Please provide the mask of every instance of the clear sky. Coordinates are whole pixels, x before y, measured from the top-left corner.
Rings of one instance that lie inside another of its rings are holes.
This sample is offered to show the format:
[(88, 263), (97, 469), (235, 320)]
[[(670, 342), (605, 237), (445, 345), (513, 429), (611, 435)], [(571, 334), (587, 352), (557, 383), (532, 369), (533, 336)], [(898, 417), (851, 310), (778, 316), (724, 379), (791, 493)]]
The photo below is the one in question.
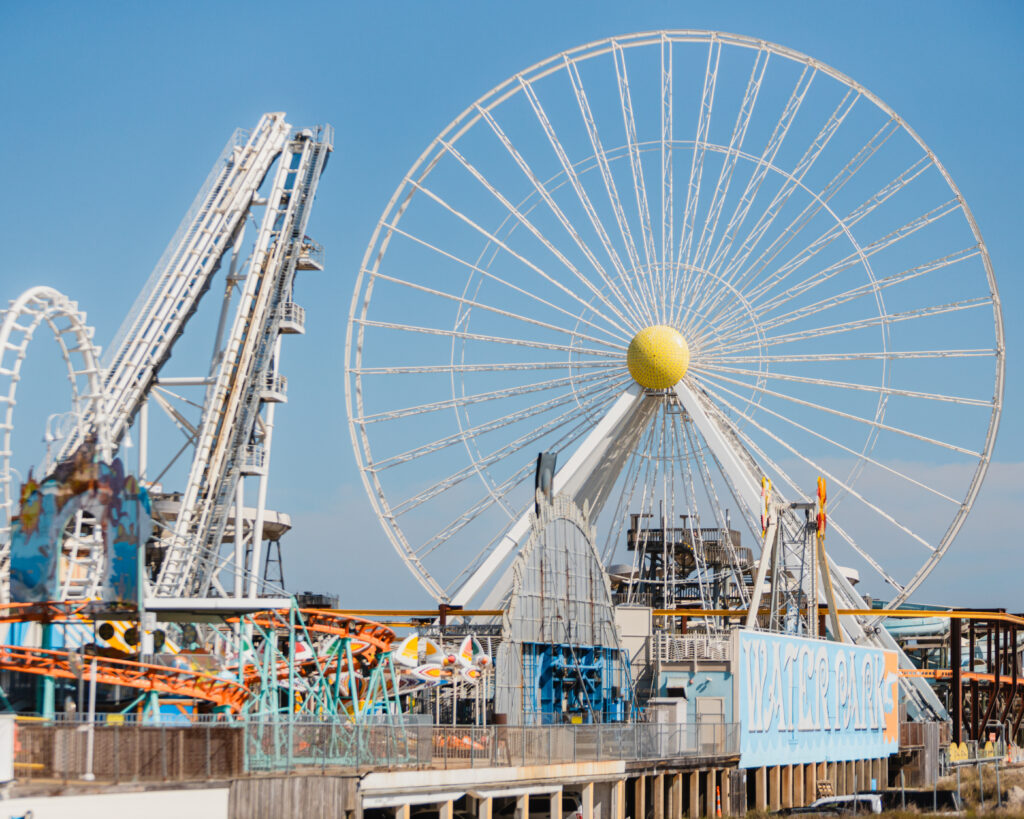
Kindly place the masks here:
[[(521, 68), (571, 47), (608, 36), (662, 28), (705, 28), (748, 35), (790, 46), (837, 68), (879, 95), (913, 126), (952, 174), (978, 221), (996, 269), (1007, 328), (1007, 386), (1001, 430), (989, 479), (959, 540), (916, 599), (1024, 609), (1019, 580), (1023, 566), (1018, 515), (1024, 495), (1020, 318), (1024, 304), (1020, 191), (1024, 186), (1018, 145), (1022, 127), (1024, 7), (1014, 2), (547, 2), (209, 3), (0, 3), (0, 162), (6, 194), (0, 204), (0, 298), (12, 298), (33, 284), (50, 284), (79, 301), (103, 345), (111, 338), (232, 129), (252, 126), (263, 111), (283, 110), (296, 127), (327, 121), (336, 128), (335, 152), (321, 185), (309, 232), (328, 249), (328, 269), (302, 276), (296, 297), (307, 309), (307, 335), (286, 341), (284, 360), (291, 400), (278, 412), (270, 505), (292, 514), (296, 529), (286, 542), (285, 573), (289, 587), (339, 592), (345, 605), (426, 604), (369, 512), (351, 449), (343, 401), (344, 331), (355, 275), (377, 219), (402, 176), (431, 139), (473, 100)], [(18, 437), (17, 463), (32, 464), (42, 418), (64, 407), (66, 392), (54, 379), (56, 351), (42, 339), (30, 350), (18, 423), (34, 430)]]

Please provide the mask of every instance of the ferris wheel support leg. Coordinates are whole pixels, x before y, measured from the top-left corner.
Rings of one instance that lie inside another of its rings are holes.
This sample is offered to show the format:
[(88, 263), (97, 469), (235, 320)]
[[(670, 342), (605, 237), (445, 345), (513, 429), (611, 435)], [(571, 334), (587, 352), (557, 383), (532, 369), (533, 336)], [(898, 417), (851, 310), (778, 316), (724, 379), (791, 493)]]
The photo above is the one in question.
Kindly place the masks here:
[[(658, 401), (650, 398), (634, 384), (623, 392), (554, 477), (551, 492), (569, 495), (582, 508), (585, 503), (589, 505), (588, 515), (592, 521), (599, 514), (625, 461), (643, 430), (647, 426)], [(452, 596), (451, 604), (466, 605), (482, 588), (530, 530), (530, 512), (526, 511), (513, 523), (497, 546)], [(511, 575), (509, 568), (488, 594), (484, 606), (493, 608), (499, 605), (511, 587)]]

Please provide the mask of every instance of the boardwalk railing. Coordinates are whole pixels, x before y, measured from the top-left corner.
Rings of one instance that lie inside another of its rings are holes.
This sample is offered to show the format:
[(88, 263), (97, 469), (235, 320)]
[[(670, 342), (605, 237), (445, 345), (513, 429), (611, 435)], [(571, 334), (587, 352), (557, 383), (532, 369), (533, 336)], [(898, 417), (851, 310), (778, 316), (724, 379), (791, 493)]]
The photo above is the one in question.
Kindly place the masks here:
[(729, 756), (739, 754), (738, 725), (719, 723), (685, 724), (644, 723), (626, 724), (522, 726), (438, 726), (427, 724), (368, 725), (262, 722), (246, 724), (246, 758), (248, 770), (279, 770), (299, 766), (321, 766), (390, 767), (409, 765), (448, 768), (543, 765), (608, 760), (642, 760)]
[(84, 722), (18, 723), (15, 750), (15, 774), (17, 779), (80, 780), (91, 770), (96, 780), (114, 782), (208, 780), (303, 768), (353, 768), (361, 770), (406, 766), (450, 768), (519, 766), (614, 760), (630, 761), (729, 756), (739, 754), (738, 725), (718, 723), (682, 724), (647, 723), (625, 724), (517, 726), (439, 726), (409, 718), (378, 724), (359, 724), (311, 721), (304, 719), (164, 726), (101, 724), (94, 727), (92, 754), (88, 749), (89, 726)]

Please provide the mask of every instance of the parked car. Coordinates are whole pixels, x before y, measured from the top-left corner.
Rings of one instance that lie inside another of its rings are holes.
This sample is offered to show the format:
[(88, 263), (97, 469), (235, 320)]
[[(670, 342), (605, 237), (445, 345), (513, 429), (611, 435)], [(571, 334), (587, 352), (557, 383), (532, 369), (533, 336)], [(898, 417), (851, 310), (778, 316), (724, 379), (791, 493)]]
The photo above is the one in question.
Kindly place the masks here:
[(881, 814), (883, 810), (882, 795), (875, 793), (861, 793), (863, 794), (822, 797), (816, 800), (810, 805), (803, 807), (790, 809), (782, 812), (788, 815), (817, 816), (858, 815), (875, 814)]

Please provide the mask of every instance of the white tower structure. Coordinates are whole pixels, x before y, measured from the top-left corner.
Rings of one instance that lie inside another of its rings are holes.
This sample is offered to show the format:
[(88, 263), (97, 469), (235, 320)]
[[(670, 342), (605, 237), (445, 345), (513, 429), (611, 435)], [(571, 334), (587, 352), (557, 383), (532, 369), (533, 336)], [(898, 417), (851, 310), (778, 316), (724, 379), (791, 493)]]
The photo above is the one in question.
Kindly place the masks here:
[[(103, 385), (101, 394), (83, 402), (76, 391), (73, 417), (44, 463), (44, 473), (95, 434), (115, 452), (126, 444), (138, 446), (138, 473), (154, 497), (159, 536), (148, 552), (152, 598), (254, 597), (260, 593), (260, 563), (264, 536), (276, 541), (290, 526), (287, 516), (267, 510), (267, 484), (276, 405), (287, 401), (287, 382), (281, 367), (282, 336), (304, 332), (304, 311), (292, 298), (296, 270), (323, 270), (323, 250), (305, 235), (319, 180), (333, 145), (331, 126), (295, 130), (281, 113), (267, 113), (251, 131), (235, 131), (92, 376)], [(209, 366), (202, 372), (171, 378), (163, 370), (225, 259), (228, 267)], [(186, 439), (167, 464), (154, 468), (150, 457), (150, 410), (153, 405), (164, 411)], [(76, 582), (64, 589), (67, 597), (94, 597), (102, 568), (100, 551), (74, 548)], [(192, 455), (181, 492), (165, 492), (160, 481), (187, 451)], [(201, 399), (178, 401), (177, 388), (201, 390)], [(4, 529), (1, 558), (6, 562), (10, 545)], [(255, 239), (245, 242), (248, 223), (256, 225)], [(127, 443), (134, 423), (137, 442)], [(81, 343), (64, 355), (69, 360)]]

